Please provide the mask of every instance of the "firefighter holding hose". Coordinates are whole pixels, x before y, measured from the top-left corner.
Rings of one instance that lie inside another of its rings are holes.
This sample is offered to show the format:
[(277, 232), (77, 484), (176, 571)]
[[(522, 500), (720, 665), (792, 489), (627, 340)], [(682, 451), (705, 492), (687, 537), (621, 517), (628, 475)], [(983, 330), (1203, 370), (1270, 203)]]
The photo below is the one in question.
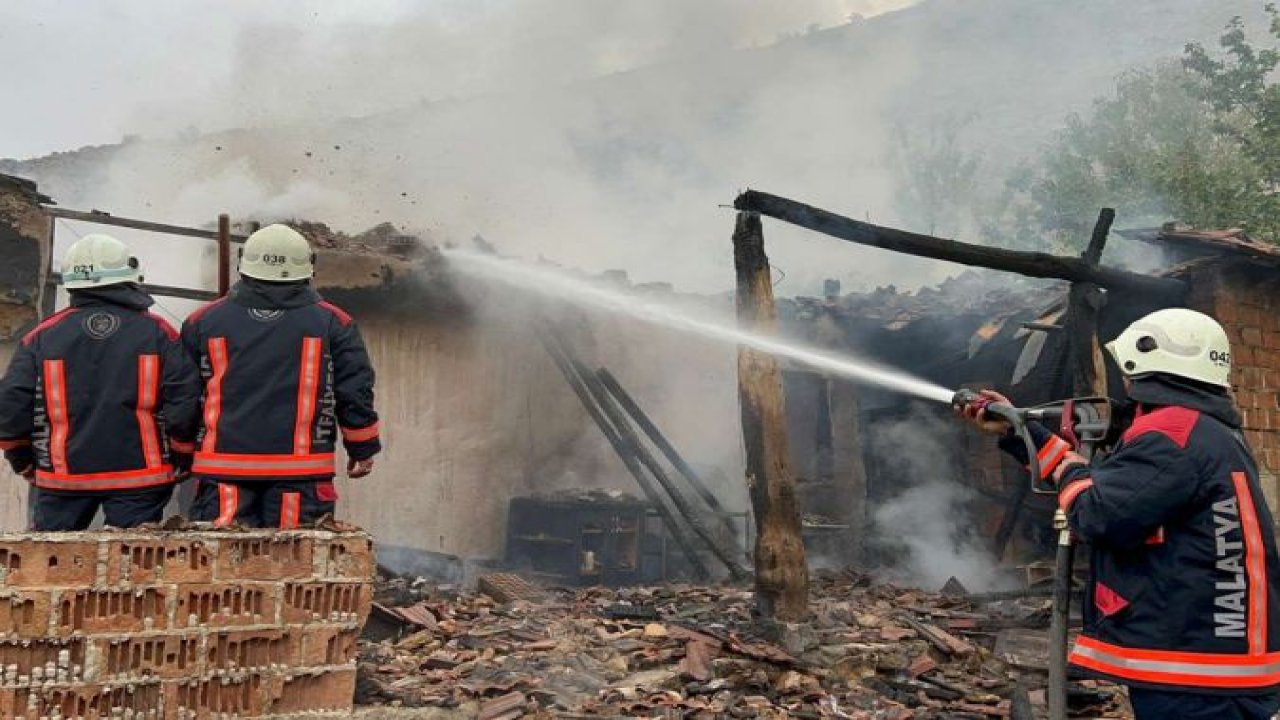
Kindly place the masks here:
[[(1231, 348), (1225, 330), (1209, 316), (1186, 309), (1165, 309), (1136, 321), (1106, 347), (1123, 373), (1128, 394), (1137, 407), (1136, 417), (1113, 452), (1091, 463), (1072, 451), (1067, 441), (1032, 423), (1043, 476), (1056, 484), (1059, 503), (1075, 536), (1091, 545), (1091, 577), (1085, 591), (1084, 630), (1070, 653), (1070, 665), (1086, 674), (1127, 685), (1137, 720), (1265, 720), (1280, 710), (1280, 578), (1273, 519), (1260, 488), (1258, 467), (1241, 431), (1241, 420), (1230, 395)], [(983, 431), (1006, 434), (1000, 445), (1014, 455), (1027, 453), (1011, 435), (1010, 423), (973, 405), (962, 413)], [(985, 391), (987, 398), (1008, 402), (996, 393)]]

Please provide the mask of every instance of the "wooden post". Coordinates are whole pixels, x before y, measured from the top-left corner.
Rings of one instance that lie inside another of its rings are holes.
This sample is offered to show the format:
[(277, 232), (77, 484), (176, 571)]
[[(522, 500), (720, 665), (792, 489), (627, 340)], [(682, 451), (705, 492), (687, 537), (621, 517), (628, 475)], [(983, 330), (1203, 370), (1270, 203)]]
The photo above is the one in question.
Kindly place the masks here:
[[(1068, 335), (1073, 395), (1107, 395), (1105, 364), (1097, 331), (1099, 314), (1105, 302), (1105, 297), (1098, 285), (1090, 282), (1074, 282), (1071, 287), (1068, 300)], [(1115, 209), (1105, 208), (1101, 210), (1088, 246), (1080, 259), (1090, 267), (1098, 268), (1108, 234), (1115, 217)]]
[[(757, 529), (754, 554), (757, 610), (765, 618), (786, 622), (801, 621), (808, 613), (808, 575), (795, 482), (791, 469), (781, 374), (776, 360), (771, 356), (741, 345), (738, 357), (739, 391), (743, 436), (746, 453), (746, 477)], [(733, 240), (737, 286), (736, 299), (739, 324), (744, 330), (767, 333), (775, 332), (777, 320), (768, 260), (764, 248), (760, 216), (753, 212), (740, 212), (737, 219)]]
[(833, 476), (838, 497), (836, 503), (849, 527), (846, 537), (845, 560), (856, 566), (862, 566), (866, 562), (865, 553), (866, 542), (869, 532), (868, 509), (868, 481), (861, 438), (860, 404), (858, 388), (851, 382), (833, 378), (828, 381), (829, 412), (832, 428)]
[(229, 214), (219, 214), (218, 219), (217, 243), (218, 257), (218, 284), (217, 291), (219, 296), (225, 296), (229, 292), (231, 264), (230, 253), (230, 243), (231, 239)]
[(543, 344), (571, 388), (625, 466), (635, 479), (653, 508), (658, 512), (669, 532), (685, 555), (696, 575), (701, 579), (709, 576), (708, 570), (694, 547), (693, 543), (668, 507), (636, 456), (618, 429), (606, 415), (589, 388), (583, 375), (553, 337), (549, 324), (538, 331)]

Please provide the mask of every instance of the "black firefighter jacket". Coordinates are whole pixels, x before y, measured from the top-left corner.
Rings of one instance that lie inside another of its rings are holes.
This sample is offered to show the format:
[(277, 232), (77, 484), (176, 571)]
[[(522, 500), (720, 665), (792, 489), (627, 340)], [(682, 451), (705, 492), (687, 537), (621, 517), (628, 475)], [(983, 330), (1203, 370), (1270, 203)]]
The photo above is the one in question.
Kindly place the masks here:
[[(1069, 657), (1072, 664), (1086, 673), (1131, 685), (1154, 688), (1246, 694), (1274, 691), (1280, 684), (1280, 565), (1277, 561), (1273, 519), (1261, 492), (1257, 466), (1241, 434), (1239, 417), (1227, 396), (1159, 376), (1135, 382), (1130, 393), (1141, 409), (1114, 452), (1090, 465), (1065, 469), (1057, 498), (1075, 534), (1091, 546), (1091, 585), (1086, 588), (1085, 627)], [(1066, 442), (1044, 430), (1039, 454), (1047, 477), (1068, 449)]]
[(265, 480), (332, 479), (337, 438), (340, 433), (350, 459), (368, 459), (380, 451), (379, 425), (374, 406), (374, 372), (359, 332), (350, 315), (323, 299), (308, 283), (267, 283), (243, 278), (225, 299), (213, 302), (189, 316), (182, 330), (183, 344), (199, 366), (204, 380), (203, 423), (192, 471), (205, 478), (242, 481)]
[(162, 318), (147, 311), (153, 299), (132, 285), (71, 292), (71, 306), (47, 318), (20, 341), (0, 388), (0, 448), (10, 450), (33, 444), (36, 462), (35, 485), (48, 490), (79, 492), (123, 491), (159, 485), (174, 481), (169, 449), (190, 453), (198, 426), (199, 376), (178, 342), (178, 333)]

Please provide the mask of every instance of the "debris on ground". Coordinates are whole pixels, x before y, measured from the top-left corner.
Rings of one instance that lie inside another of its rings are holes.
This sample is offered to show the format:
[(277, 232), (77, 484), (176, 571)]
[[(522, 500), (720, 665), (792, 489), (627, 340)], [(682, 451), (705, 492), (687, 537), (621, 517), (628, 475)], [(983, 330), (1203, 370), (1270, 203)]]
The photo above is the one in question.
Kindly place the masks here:
[[(691, 718), (849, 718), (861, 720), (905, 720), (917, 718), (987, 719), (1010, 718), (1015, 692), (1022, 691), (1044, 712), (1043, 646), (1033, 640), (1047, 625), (1047, 599), (1038, 597), (1005, 599), (982, 606), (959, 594), (942, 595), (870, 582), (866, 576), (847, 571), (817, 575), (812, 582), (812, 618), (802, 626), (766, 632), (752, 616), (753, 597), (749, 588), (678, 585), (548, 592), (540, 602), (518, 599), (503, 602), (488, 595), (395, 580), (397, 587), (378, 596), (399, 598), (401, 607), (381, 606), (378, 612), (399, 624), (397, 635), (362, 642), (357, 704), (470, 709), (482, 718), (686, 717)], [(1073, 685), (1070, 701), (1077, 717), (1126, 718), (1122, 691), (1104, 683), (1086, 682)], [(480, 585), (508, 589), (509, 575)]]

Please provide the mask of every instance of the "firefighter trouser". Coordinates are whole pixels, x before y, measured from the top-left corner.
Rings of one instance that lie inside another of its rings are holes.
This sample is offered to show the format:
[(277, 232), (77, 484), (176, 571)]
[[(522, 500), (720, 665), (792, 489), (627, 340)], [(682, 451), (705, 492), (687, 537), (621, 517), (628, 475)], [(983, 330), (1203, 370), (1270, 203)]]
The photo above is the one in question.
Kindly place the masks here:
[(1136, 688), (1129, 688), (1130, 701), (1135, 713), (1135, 720), (1270, 720), (1275, 712), (1280, 709), (1280, 695), (1214, 695)]
[(337, 496), (332, 482), (308, 480), (292, 481), (230, 481), (201, 478), (198, 486), (190, 515), (193, 520), (211, 522), (219, 526), (239, 525), (247, 527), (288, 529), (315, 522), (325, 515), (334, 513)]
[(159, 486), (126, 491), (82, 492), (56, 491), (32, 487), (32, 525), (34, 531), (81, 531), (89, 528), (99, 508), (104, 512), (106, 526), (121, 528), (133, 528), (143, 524), (160, 522), (174, 489), (173, 483)]

